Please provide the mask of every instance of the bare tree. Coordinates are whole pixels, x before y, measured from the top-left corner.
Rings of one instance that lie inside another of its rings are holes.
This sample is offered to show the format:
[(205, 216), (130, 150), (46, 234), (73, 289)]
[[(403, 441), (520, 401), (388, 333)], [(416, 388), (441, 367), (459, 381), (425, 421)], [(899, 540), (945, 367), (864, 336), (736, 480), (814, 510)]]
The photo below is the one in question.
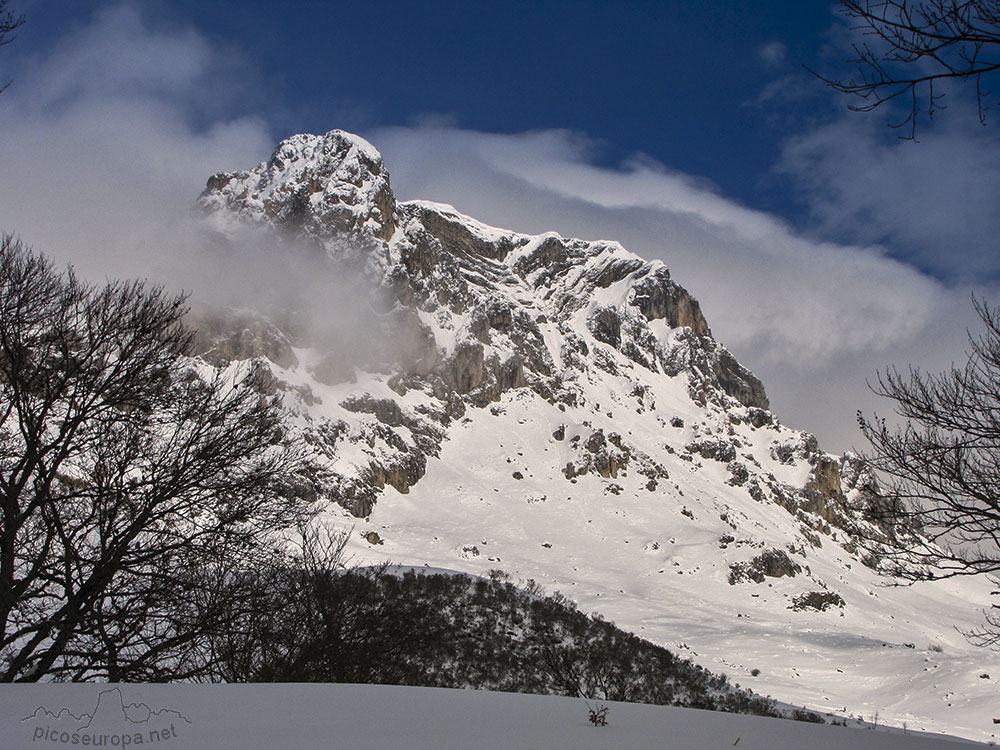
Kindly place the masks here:
[(860, 98), (865, 103), (849, 106), (854, 111), (869, 111), (898, 99), (906, 103), (907, 115), (892, 126), (909, 131), (905, 138), (914, 139), (918, 117), (923, 111), (930, 118), (943, 107), (944, 82), (958, 81), (974, 85), (979, 118), (984, 125), (990, 97), (986, 79), (1000, 68), (1000, 2), (996, 0), (839, 0), (840, 12), (854, 24), (852, 29), (863, 36), (864, 41), (853, 45), (857, 73), (845, 81), (819, 76), (834, 89)]
[[(986, 327), (985, 334), (970, 338), (968, 362), (939, 374), (928, 374), (911, 367), (905, 374), (893, 369), (880, 375), (874, 392), (893, 401), (896, 414), (904, 420), (902, 426), (893, 426), (884, 419), (867, 419), (859, 413), (859, 425), (872, 447), (867, 460), (878, 472), (880, 488), (872, 488), (867, 513), (889, 533), (870, 544), (893, 574), (913, 581), (1000, 572), (1000, 311), (977, 299), (975, 308)], [(973, 635), (981, 643), (1000, 644), (1000, 617), (987, 612), (987, 626)]]
[[(25, 17), (21, 14), (17, 14), (7, 9), (8, 0), (0, 0), (0, 46), (6, 45), (12, 42), (15, 37), (14, 32), (25, 23)], [(0, 85), (0, 92), (4, 91), (10, 84), (10, 80)]]
[(84, 284), (71, 271), (60, 273), (44, 258), (7, 236), (0, 243), (0, 681), (32, 681), (47, 676), (75, 680), (92, 678), (157, 680), (197, 676), (205, 670), (204, 634), (224, 626), (234, 601), (223, 598), (220, 577), (253, 565), (254, 556), (265, 553), (269, 533), (299, 522), (301, 505), (287, 498), (288, 477), (296, 465), (295, 452), (283, 443), (278, 405), (258, 392), (251, 374), (202, 371), (188, 356), (193, 334), (183, 325), (184, 299), (138, 282), (111, 282), (100, 288)]

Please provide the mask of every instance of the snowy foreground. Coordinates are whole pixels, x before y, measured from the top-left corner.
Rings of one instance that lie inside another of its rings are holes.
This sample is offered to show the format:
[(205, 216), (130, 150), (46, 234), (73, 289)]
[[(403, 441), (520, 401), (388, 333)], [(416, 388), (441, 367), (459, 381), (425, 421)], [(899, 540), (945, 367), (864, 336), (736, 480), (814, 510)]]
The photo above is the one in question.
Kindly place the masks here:
[(73, 745), (117, 747), (155, 745), (159, 747), (268, 749), (284, 747), (365, 750), (469, 748), (507, 750), (515, 748), (673, 748), (723, 748), (738, 745), (742, 750), (784, 748), (832, 749), (969, 747), (975, 743), (944, 736), (894, 730), (830, 726), (690, 709), (608, 702), (608, 726), (596, 727), (589, 724), (587, 703), (579, 699), (473, 691), (367, 685), (290, 685), (55, 685), (5, 686), (0, 689), (0, 748)]
[(88, 685), (6, 686), (0, 688), (0, 748), (80, 746), (143, 746), (253, 750), (279, 748), (311, 748), (365, 750), (474, 748), (504, 750), (538, 748), (698, 749), (738, 747), (742, 750), (783, 748), (836, 749), (950, 748), (969, 747), (975, 743), (930, 734), (808, 724), (791, 721), (687, 709), (609, 702), (608, 726), (595, 728), (588, 721), (588, 705), (581, 699), (441, 689), (362, 685)]

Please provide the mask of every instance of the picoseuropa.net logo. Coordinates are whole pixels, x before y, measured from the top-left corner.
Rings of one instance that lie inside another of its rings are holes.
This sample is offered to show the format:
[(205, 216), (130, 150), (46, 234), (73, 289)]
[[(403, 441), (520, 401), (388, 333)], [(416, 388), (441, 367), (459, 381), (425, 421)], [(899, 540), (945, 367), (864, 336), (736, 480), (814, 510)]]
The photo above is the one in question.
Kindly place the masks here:
[(97, 704), (92, 712), (74, 715), (67, 707), (54, 711), (42, 706), (22, 720), (31, 733), (31, 742), (46, 745), (66, 745), (84, 747), (131, 747), (165, 743), (178, 739), (191, 722), (177, 711), (165, 709), (154, 711), (145, 703), (126, 704), (119, 688), (111, 688), (100, 693)]

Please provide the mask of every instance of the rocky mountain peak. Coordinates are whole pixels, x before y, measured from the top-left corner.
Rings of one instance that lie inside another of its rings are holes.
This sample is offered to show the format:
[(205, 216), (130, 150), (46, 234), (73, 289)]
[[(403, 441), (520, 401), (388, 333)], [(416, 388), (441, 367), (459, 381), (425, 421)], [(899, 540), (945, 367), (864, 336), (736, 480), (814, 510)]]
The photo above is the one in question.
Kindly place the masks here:
[(209, 178), (207, 187), (199, 199), (199, 206), (207, 213), (228, 215), (244, 222), (258, 225), (267, 224), (321, 242), (348, 239), (363, 244), (390, 239), (395, 229), (395, 200), (390, 186), (389, 175), (377, 150), (362, 138), (337, 129), (322, 135), (295, 135), (280, 142), (269, 159), (251, 170), (219, 173)]

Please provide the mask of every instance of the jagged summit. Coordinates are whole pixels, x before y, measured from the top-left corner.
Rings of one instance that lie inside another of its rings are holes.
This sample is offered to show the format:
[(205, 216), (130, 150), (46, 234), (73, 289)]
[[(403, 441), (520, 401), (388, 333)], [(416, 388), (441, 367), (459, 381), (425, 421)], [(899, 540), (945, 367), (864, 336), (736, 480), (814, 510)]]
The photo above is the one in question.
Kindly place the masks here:
[(208, 213), (223, 213), (253, 224), (270, 224), (319, 240), (349, 237), (361, 242), (372, 238), (386, 240), (395, 232), (395, 201), (381, 156), (375, 148), (362, 138), (337, 129), (324, 135), (295, 135), (280, 142), (269, 160), (248, 171), (219, 173), (209, 178), (207, 187), (199, 200), (200, 207)]
[[(659, 261), (646, 261), (614, 242), (526, 234), (485, 225), (441, 203), (394, 201), (387, 170), (371, 143), (342, 132), (286, 138), (268, 161), (253, 169), (212, 176), (198, 203), (215, 227), (234, 245), (254, 226), (276, 239), (262, 244), (272, 255), (303, 243), (319, 247), (317, 279), (340, 278), (340, 286), (310, 292), (331, 300), (295, 299), (314, 317), (310, 326), (291, 325), (296, 312), (226, 311), (200, 325), (201, 354), (216, 367), (254, 359), (256, 385), (264, 394), (282, 393), (290, 432), (301, 435), (316, 460), (297, 490), (321, 503), (329, 523), (353, 530), (351, 549), (359, 561), (380, 560), (483, 574), (495, 567), (561, 591), (646, 638), (684, 650), (759, 691), (817, 709), (843, 709), (941, 728), (933, 701), (933, 663), (951, 670), (950, 691), (965, 696), (965, 723), (995, 698), (979, 675), (987, 660), (956, 635), (957, 612), (967, 611), (967, 630), (989, 603), (990, 586), (974, 581), (886, 590), (877, 557), (864, 552), (857, 540), (895, 532), (872, 523), (873, 478), (858, 457), (827, 455), (810, 434), (784, 426), (770, 410), (763, 384), (715, 339), (699, 303)], [(863, 685), (857, 676), (876, 655), (887, 666)], [(922, 691), (920, 707), (911, 711), (904, 698), (913, 690)]]

